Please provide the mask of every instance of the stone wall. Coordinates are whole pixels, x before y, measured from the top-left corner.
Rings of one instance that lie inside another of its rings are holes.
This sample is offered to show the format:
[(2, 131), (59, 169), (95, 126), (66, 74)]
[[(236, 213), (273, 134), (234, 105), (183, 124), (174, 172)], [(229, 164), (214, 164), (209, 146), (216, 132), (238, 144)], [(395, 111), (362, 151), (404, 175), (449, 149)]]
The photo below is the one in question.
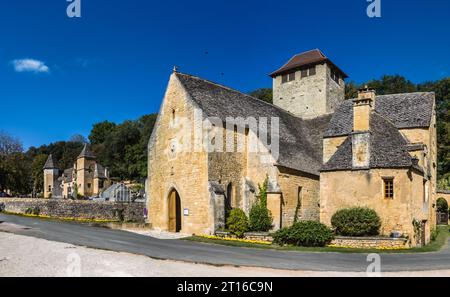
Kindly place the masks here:
[(102, 220), (115, 221), (132, 222), (141, 223), (145, 221), (143, 216), (145, 203), (127, 203), (105, 202), (84, 201), (80, 200), (50, 199), (0, 198), (0, 203), (5, 205), (4, 211), (12, 213), (25, 214), (27, 210), (39, 208), (39, 215), (57, 218), (88, 220)]
[(344, 100), (345, 81), (341, 78), (338, 85), (331, 77), (331, 68), (325, 63), (316, 65), (316, 75), (301, 78), (301, 70), (295, 71), (295, 80), (288, 82), (282, 83), (282, 74), (273, 79), (273, 101), (274, 105), (278, 106), (300, 117), (311, 118), (319, 116), (328, 113), (333, 112), (337, 105)]
[(400, 249), (409, 248), (407, 239), (401, 238), (392, 238), (370, 237), (337, 237), (331, 242), (330, 246), (337, 247), (351, 248), (380, 249)]
[[(146, 190), (148, 197), (149, 221), (156, 230), (169, 230), (169, 195), (172, 190), (176, 190), (180, 197), (181, 211), (181, 233), (192, 234), (212, 234), (214, 227), (214, 216), (213, 209), (210, 204), (210, 197), (208, 189), (208, 156), (205, 151), (196, 147), (194, 131), (185, 132), (182, 125), (192, 124), (192, 131), (199, 125), (198, 120), (204, 120), (201, 116), (196, 120), (195, 112), (199, 110), (187, 93), (174, 73), (170, 79), (160, 111), (149, 143), (148, 176), (149, 176)], [(183, 143), (187, 146), (189, 142), (193, 147), (183, 147)], [(178, 143), (182, 131), (183, 138)]]
[[(244, 240), (261, 241), (270, 242), (270, 244), (273, 240), (273, 239), (272, 235), (268, 232), (247, 232), (245, 233), (244, 234)], [(226, 238), (237, 238), (236, 236), (232, 235), (228, 232), (224, 231), (216, 231), (215, 234), (217, 237)]]
[[(338, 236), (327, 246), (334, 247), (350, 248), (373, 249), (405, 249), (410, 247), (407, 239), (403, 238), (374, 237), (348, 237)], [(273, 242), (273, 236), (268, 232), (248, 232), (244, 234), (244, 239), (248, 240), (269, 242)], [(227, 232), (219, 231), (214, 234), (218, 237), (227, 238), (237, 238)]]
[(308, 220), (319, 221), (320, 208), (319, 207), (319, 178), (316, 176), (306, 174), (293, 170), (281, 167), (279, 167), (279, 175), (278, 180), (282, 193), (282, 222), (281, 227), (287, 227), (292, 225), (295, 219), (297, 213), (297, 220)]
[[(380, 235), (389, 237), (392, 231), (399, 232), (410, 239), (413, 246), (420, 245), (421, 234), (416, 234), (413, 224), (413, 220), (422, 221), (427, 221), (425, 228), (425, 243), (428, 243), (430, 239), (430, 232), (434, 225), (428, 221), (430, 216), (434, 211), (431, 204), (431, 200), (424, 202), (423, 177), (419, 174), (403, 169), (374, 169), (370, 170), (347, 171), (327, 172), (321, 172), (320, 183), (320, 221), (326, 225), (331, 226), (331, 218), (335, 212), (343, 208), (358, 207), (367, 207), (375, 210), (381, 219), (381, 223)], [(383, 176), (394, 177), (394, 199), (385, 199), (383, 192)]]

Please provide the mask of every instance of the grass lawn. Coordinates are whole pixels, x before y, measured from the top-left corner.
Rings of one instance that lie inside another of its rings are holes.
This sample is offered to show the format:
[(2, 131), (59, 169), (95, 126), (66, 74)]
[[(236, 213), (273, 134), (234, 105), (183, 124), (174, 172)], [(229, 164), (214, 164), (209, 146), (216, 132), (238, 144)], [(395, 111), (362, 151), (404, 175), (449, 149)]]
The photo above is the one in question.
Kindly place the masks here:
[(303, 252), (329, 252), (352, 253), (408, 253), (431, 252), (438, 251), (446, 244), (449, 237), (450, 227), (448, 226), (437, 226), (438, 235), (434, 238), (436, 239), (426, 246), (418, 248), (404, 249), (393, 250), (371, 249), (342, 248), (332, 247), (309, 247), (287, 246), (270, 245), (235, 241), (231, 241), (216, 239), (212, 239), (196, 236), (194, 236), (181, 239), (209, 244), (215, 244), (248, 248), (254, 248), (278, 250), (296, 251)]

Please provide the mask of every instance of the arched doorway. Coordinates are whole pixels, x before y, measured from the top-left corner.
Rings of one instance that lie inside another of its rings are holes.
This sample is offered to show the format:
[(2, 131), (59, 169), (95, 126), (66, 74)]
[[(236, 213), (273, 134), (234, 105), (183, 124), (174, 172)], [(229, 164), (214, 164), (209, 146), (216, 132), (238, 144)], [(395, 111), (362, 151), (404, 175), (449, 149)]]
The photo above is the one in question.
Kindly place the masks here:
[(172, 232), (180, 232), (182, 227), (181, 220), (181, 202), (180, 197), (178, 193), (174, 188), (169, 194), (169, 219), (169, 231)]
[(443, 198), (441, 197), (437, 199), (436, 204), (437, 224), (442, 225), (448, 225), (449, 217), (449, 207), (448, 202)]

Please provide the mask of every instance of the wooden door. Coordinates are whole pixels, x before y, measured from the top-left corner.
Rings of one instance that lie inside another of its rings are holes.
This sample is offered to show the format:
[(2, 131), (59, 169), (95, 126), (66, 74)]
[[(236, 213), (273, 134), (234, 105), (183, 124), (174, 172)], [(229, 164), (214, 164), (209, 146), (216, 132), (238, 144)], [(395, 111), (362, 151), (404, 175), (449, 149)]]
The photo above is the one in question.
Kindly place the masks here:
[(180, 198), (178, 194), (174, 189), (170, 194), (169, 197), (169, 231), (172, 232), (180, 232), (181, 228), (181, 203)]

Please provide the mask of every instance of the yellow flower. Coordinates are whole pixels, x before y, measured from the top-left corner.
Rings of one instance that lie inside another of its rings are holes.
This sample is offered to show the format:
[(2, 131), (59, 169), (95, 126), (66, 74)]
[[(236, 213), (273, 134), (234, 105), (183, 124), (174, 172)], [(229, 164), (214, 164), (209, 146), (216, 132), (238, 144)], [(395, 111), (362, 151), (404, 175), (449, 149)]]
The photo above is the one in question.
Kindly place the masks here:
[(272, 242), (256, 240), (244, 239), (235, 238), (227, 237), (222, 237), (210, 235), (198, 235), (198, 237), (209, 239), (218, 240), (230, 241), (247, 243), (262, 244), (266, 245), (270, 245), (271, 243)]

